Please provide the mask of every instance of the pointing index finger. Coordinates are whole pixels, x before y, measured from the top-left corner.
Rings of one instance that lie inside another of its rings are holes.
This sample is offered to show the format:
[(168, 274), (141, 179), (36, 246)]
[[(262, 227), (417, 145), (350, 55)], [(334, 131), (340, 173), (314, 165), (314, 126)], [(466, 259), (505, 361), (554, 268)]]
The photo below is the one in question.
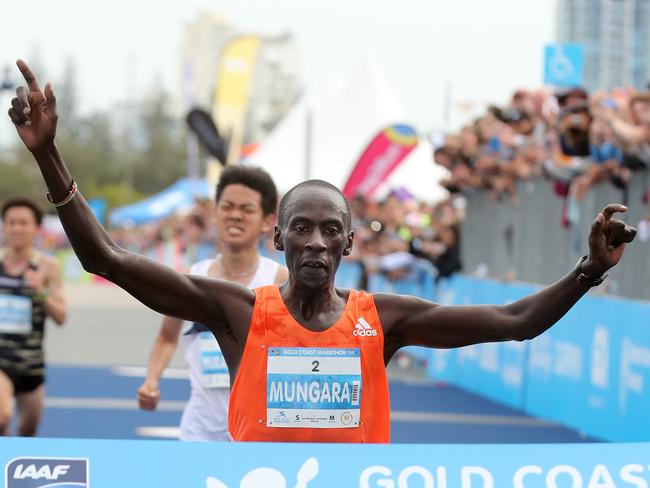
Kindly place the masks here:
[(605, 218), (605, 220), (610, 220), (613, 215), (617, 212), (626, 212), (628, 208), (626, 206), (618, 204), (608, 204), (601, 212)]
[(34, 75), (29, 67), (22, 59), (18, 59), (16, 63), (24, 78), (31, 92), (39, 92), (40, 88), (36, 79)]

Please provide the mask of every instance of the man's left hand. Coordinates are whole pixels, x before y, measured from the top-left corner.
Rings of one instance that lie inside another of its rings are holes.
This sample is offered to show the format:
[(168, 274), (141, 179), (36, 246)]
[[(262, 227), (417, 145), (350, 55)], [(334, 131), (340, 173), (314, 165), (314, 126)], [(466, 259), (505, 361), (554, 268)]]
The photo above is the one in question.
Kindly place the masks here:
[(591, 277), (596, 278), (602, 275), (608, 270), (617, 264), (622, 257), (626, 243), (632, 242), (636, 234), (636, 229), (619, 220), (612, 218), (616, 212), (626, 212), (628, 207), (618, 204), (609, 204), (598, 214), (591, 227), (589, 238), (589, 244), (590, 254), (589, 259), (582, 266), (584, 273)]

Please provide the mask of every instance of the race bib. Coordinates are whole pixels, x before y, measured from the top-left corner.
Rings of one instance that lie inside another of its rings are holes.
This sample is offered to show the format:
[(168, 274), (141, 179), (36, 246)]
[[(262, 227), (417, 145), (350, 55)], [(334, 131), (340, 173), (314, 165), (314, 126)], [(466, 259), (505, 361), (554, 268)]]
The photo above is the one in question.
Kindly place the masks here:
[(198, 338), (200, 345), (200, 358), (201, 374), (200, 379), (201, 385), (205, 388), (230, 388), (230, 380), (229, 371), (222, 353), (217, 342), (211, 332), (201, 332)]
[(32, 300), (28, 297), (16, 295), (0, 294), (0, 333), (21, 334), (29, 334), (32, 330)]
[(359, 426), (362, 383), (360, 360), (360, 350), (356, 348), (343, 349), (329, 348), (269, 348), (267, 368), (267, 426), (281, 428), (354, 428)]

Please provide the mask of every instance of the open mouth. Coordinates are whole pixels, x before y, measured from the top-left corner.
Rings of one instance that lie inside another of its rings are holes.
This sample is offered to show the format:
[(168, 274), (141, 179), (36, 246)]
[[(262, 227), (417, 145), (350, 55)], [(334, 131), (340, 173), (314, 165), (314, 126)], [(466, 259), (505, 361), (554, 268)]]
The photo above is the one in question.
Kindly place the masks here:
[(313, 260), (310, 260), (303, 262), (302, 266), (309, 269), (327, 269), (327, 265), (323, 261)]

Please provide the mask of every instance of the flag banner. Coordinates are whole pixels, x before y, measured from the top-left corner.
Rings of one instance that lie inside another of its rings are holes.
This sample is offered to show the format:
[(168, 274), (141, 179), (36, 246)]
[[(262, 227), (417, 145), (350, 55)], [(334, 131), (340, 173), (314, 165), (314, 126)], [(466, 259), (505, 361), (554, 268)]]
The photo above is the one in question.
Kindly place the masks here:
[(226, 164), (227, 150), (227, 143), (222, 139), (214, 122), (210, 115), (206, 112), (200, 109), (194, 108), (188, 114), (186, 118), (187, 124), (197, 136), (199, 140), (206, 150), (222, 164)]
[(415, 129), (408, 125), (402, 124), (395, 124), (383, 130), (374, 138), (363, 152), (343, 188), (343, 192), (347, 198), (352, 198), (358, 194), (370, 197), (379, 186), (418, 144), (418, 138)]
[(239, 162), (241, 147), (244, 141), (244, 135), (251, 90), (260, 44), (260, 37), (253, 35), (241, 35), (233, 38), (222, 50), (220, 63), (215, 88), (212, 111), (212, 116), (220, 130), (229, 140), (229, 147), (227, 155), (227, 163), (234, 163)]

